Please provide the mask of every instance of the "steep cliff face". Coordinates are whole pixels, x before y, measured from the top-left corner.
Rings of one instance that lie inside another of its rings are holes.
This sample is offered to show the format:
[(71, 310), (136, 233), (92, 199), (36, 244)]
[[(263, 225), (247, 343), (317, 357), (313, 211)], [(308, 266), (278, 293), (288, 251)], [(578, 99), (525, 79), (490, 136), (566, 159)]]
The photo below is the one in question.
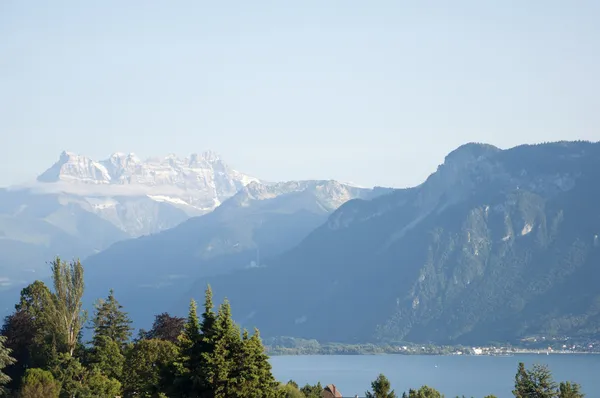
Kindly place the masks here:
[[(351, 200), (331, 215), (327, 223), (312, 233), (298, 246), (270, 262), (272, 269), (251, 271), (211, 281), (215, 291), (230, 298), (241, 319), (258, 326), (268, 335), (289, 335), (333, 341), (400, 340), (451, 342), (481, 342), (493, 340), (509, 340), (532, 334), (587, 335), (600, 332), (600, 290), (596, 281), (600, 279), (599, 256), (600, 214), (596, 209), (600, 196), (600, 144), (576, 142), (517, 147), (503, 151), (486, 145), (470, 144), (459, 148), (448, 156), (436, 172), (418, 187), (398, 191), (370, 200)], [(262, 295), (255, 298), (245, 286), (260, 290)], [(284, 303), (273, 297), (286, 297)]]

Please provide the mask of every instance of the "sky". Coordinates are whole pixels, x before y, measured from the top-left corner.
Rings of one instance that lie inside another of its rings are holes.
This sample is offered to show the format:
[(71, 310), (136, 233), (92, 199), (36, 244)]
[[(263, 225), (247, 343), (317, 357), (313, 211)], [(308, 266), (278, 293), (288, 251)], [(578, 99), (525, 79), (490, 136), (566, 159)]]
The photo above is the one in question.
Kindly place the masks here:
[(1, 0), (0, 9), (0, 187), (31, 180), (53, 164), (64, 149), (100, 160), (115, 152), (133, 152), (142, 158), (173, 153), (183, 156), (206, 150), (217, 151), (233, 168), (266, 180), (334, 179), (366, 186), (411, 186), (421, 183), (453, 149), (467, 142), (483, 142), (506, 148), (525, 143), (578, 139), (600, 141), (600, 23), (600, 1), (517, 0), (489, 1), (355, 1), (351, 0), (253, 1), (152, 0), (44, 1)]

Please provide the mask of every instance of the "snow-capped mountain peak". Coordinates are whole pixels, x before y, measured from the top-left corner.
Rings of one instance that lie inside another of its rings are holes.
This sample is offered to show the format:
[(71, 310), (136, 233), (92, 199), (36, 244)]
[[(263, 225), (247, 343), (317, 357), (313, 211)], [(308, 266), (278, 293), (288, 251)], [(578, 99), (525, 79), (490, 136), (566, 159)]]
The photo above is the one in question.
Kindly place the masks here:
[[(242, 173), (229, 167), (216, 152), (209, 151), (193, 154), (183, 158), (174, 154), (142, 160), (133, 153), (116, 152), (103, 160), (96, 160), (64, 150), (59, 157), (58, 161), (37, 178), (38, 188), (77, 196), (88, 202), (93, 199), (94, 203), (101, 199), (112, 203), (116, 202), (123, 206), (125, 202), (150, 200), (155, 203), (168, 204), (182, 210), (189, 215), (199, 215), (210, 211), (251, 182), (261, 182), (256, 178)], [(143, 214), (130, 209), (123, 213), (114, 207), (119, 204), (109, 206), (90, 206), (95, 213), (112, 213), (107, 218), (121, 227), (123, 217), (128, 218), (128, 223), (138, 225), (136, 234), (157, 231), (154, 227), (144, 227), (156, 215), (146, 214), (149, 210), (144, 210)]]

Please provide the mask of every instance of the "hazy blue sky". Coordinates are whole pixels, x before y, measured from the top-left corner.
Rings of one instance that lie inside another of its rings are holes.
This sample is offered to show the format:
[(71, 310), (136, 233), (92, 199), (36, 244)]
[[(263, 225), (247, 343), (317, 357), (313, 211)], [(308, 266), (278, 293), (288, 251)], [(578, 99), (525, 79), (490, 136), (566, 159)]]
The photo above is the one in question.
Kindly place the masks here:
[(101, 159), (116, 151), (135, 152), (141, 157), (174, 153), (184, 155), (209, 149), (219, 152), (235, 168), (268, 180), (331, 178), (367, 185), (405, 186), (419, 183), (442, 162), (445, 154), (466, 141), (478, 141), (508, 147), (523, 143), (568, 139), (600, 140), (600, 1), (531, 0), (465, 1), (282, 1), (152, 1), (148, 0), (52, 1), (1, 0), (0, 11), (0, 185), (24, 181), (47, 169), (64, 149)]

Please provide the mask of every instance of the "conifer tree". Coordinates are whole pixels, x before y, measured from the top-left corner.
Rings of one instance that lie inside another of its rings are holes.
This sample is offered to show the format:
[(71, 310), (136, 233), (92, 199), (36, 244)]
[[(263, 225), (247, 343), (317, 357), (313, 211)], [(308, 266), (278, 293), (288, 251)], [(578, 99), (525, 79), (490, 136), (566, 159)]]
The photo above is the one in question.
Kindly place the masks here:
[(121, 309), (123, 308), (115, 298), (112, 288), (106, 300), (99, 300), (95, 306), (95, 313), (92, 322), (92, 328), (94, 331), (94, 338), (93, 345), (98, 345), (97, 340), (105, 337), (117, 343), (122, 350), (129, 341), (132, 332), (131, 321), (126, 313)]
[(526, 369), (523, 363), (519, 363), (517, 373), (515, 377), (515, 390), (513, 390), (513, 395), (517, 398), (528, 398), (532, 397), (541, 398), (552, 398), (556, 396), (557, 387), (555, 382), (553, 380), (552, 375), (546, 366), (535, 364), (530, 371)]
[(581, 391), (581, 387), (578, 383), (565, 382), (561, 382), (559, 386), (559, 391), (558, 398), (584, 398), (584, 394)]
[(90, 351), (88, 361), (91, 366), (106, 376), (117, 380), (121, 380), (125, 358), (118, 343), (106, 335), (94, 336), (94, 343)]
[(204, 312), (202, 315), (201, 331), (203, 339), (203, 343), (206, 347), (203, 347), (205, 352), (211, 351), (214, 346), (214, 329), (216, 320), (216, 316), (213, 309), (212, 290), (210, 285), (208, 285), (205, 294)]
[(6, 336), (0, 336), (0, 395), (2, 395), (4, 391), (4, 386), (10, 382), (10, 377), (3, 372), (4, 369), (15, 362), (14, 358), (11, 357), (11, 350), (4, 345), (6, 340)]
[(365, 394), (367, 398), (396, 398), (397, 396), (391, 388), (391, 384), (384, 374), (379, 374), (376, 380), (371, 383), (372, 392), (367, 391)]
[(180, 353), (180, 359), (176, 365), (177, 370), (176, 383), (175, 388), (181, 396), (200, 396), (204, 382), (204, 378), (202, 374), (203, 368), (201, 365), (202, 360), (201, 341), (200, 326), (197, 311), (197, 305), (193, 298), (190, 302), (190, 306), (187, 320), (185, 324), (183, 333), (180, 337), (179, 341)]
[(238, 353), (237, 367), (234, 371), (237, 382), (237, 391), (239, 396), (274, 397), (279, 394), (278, 383), (274, 378), (271, 372), (271, 366), (262, 343), (258, 329), (254, 329), (256, 330), (251, 338), (246, 330), (244, 330), (241, 343), (241, 348)]
[(226, 298), (220, 306), (215, 320), (214, 337), (215, 344), (213, 353), (209, 353), (209, 357), (207, 370), (208, 380), (215, 398), (225, 398), (236, 396), (236, 387), (239, 375), (236, 368), (237, 362), (236, 357), (242, 348), (242, 344), (239, 329), (232, 320), (230, 304)]

